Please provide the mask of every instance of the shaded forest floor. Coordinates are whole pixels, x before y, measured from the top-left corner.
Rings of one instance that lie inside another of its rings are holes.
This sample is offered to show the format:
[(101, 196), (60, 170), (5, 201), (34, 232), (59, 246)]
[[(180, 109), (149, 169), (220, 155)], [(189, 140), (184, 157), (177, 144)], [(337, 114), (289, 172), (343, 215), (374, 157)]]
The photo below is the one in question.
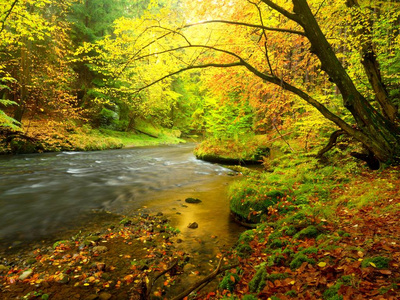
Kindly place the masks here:
[(211, 285), (187, 296), (187, 299), (323, 299), (327, 300), (366, 299), (400, 299), (400, 167), (387, 167), (377, 171), (371, 171), (357, 163), (321, 164), (312, 158), (289, 155), (271, 162), (268, 167), (269, 172), (250, 171), (243, 168), (243, 179), (237, 181), (247, 193), (233, 188), (231, 198), (245, 204), (247, 200), (257, 203), (268, 200), (268, 193), (279, 189), (284, 195), (265, 211), (250, 210), (249, 215), (261, 215), (262, 222), (254, 229), (245, 231), (238, 240), (236, 247), (227, 253), (222, 253), (206, 264), (182, 250), (179, 233), (168, 225), (167, 219), (164, 215), (152, 216), (142, 214), (103, 228), (45, 246), (31, 249), (27, 252), (5, 255), (0, 263), (0, 299), (172, 299), (187, 288), (213, 272), (219, 262), (227, 271), (218, 275)]

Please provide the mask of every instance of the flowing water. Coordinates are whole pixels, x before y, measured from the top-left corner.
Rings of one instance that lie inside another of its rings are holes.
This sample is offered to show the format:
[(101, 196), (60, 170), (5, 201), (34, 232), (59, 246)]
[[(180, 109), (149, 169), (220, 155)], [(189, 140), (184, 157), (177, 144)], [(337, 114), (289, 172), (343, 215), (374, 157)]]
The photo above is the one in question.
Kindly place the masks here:
[[(176, 145), (172, 146), (150, 147), (92, 152), (69, 152), (8, 156), (0, 156), (0, 240), (2, 244), (10, 244), (14, 242), (46, 237), (73, 228), (83, 228), (91, 220), (96, 220), (99, 210), (126, 215), (134, 214), (139, 208), (154, 213), (163, 211), (171, 220), (171, 225), (180, 229), (184, 240), (191, 241), (192, 247), (213, 252), (220, 247), (232, 246), (238, 235), (243, 229), (230, 218), (226, 190), (228, 183), (232, 181), (231, 171), (221, 166), (197, 160), (192, 153), (193, 145)], [(199, 198), (203, 201), (198, 204), (187, 204), (184, 200), (189, 197)], [(199, 226), (196, 230), (187, 227), (190, 222), (197, 222)], [(204, 247), (204, 243), (212, 242), (216, 245)]]

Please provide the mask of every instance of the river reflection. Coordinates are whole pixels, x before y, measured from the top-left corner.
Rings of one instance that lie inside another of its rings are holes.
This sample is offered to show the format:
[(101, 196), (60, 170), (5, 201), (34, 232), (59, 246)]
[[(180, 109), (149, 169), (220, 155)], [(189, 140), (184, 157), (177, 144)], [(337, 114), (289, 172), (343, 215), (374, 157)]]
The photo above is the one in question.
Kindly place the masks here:
[[(43, 237), (77, 226), (84, 227), (88, 220), (96, 216), (90, 212), (101, 210), (127, 215), (132, 214), (143, 207), (152, 212), (162, 212), (171, 217), (172, 225), (180, 229), (184, 238), (201, 248), (203, 242), (213, 236), (219, 236), (218, 244), (232, 244), (242, 229), (230, 220), (226, 188), (228, 183), (235, 179), (227, 174), (232, 171), (220, 166), (196, 160), (192, 153), (193, 145), (176, 145), (170, 146), (128, 149), (91, 152), (69, 152), (11, 156), (0, 157), (0, 240), (4, 243)], [(198, 204), (187, 204), (184, 200), (188, 197), (194, 197), (203, 200)], [(199, 229), (187, 229), (189, 222), (198, 222)]]

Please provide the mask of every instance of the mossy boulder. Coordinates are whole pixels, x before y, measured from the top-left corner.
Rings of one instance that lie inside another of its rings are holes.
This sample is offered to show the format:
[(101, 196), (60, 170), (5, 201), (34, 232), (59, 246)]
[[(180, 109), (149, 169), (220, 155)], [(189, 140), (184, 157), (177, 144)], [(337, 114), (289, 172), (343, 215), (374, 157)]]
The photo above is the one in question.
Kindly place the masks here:
[(231, 165), (240, 165), (261, 164), (264, 157), (270, 156), (270, 148), (264, 145), (261, 140), (256, 137), (250, 137), (252, 138), (234, 139), (208, 139), (199, 144), (194, 151), (196, 158), (210, 162)]
[(275, 204), (286, 195), (286, 190), (267, 190), (267, 188), (262, 186), (258, 186), (250, 183), (246, 184), (247, 182), (242, 181), (236, 184), (238, 185), (232, 184), (230, 192), (230, 208), (233, 215), (236, 218), (240, 221), (252, 224), (255, 224), (265, 220), (268, 213), (268, 209)]

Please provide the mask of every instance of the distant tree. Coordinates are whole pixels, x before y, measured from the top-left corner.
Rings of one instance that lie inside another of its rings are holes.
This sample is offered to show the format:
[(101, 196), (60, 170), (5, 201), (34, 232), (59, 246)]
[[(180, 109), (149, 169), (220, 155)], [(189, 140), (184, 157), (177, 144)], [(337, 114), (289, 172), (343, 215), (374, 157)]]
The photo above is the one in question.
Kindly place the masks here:
[(48, 108), (54, 111), (58, 111), (62, 114), (73, 111), (74, 99), (69, 90), (74, 77), (73, 71), (68, 64), (68, 52), (69, 42), (67, 33), (69, 29), (65, 19), (65, 14), (69, 6), (69, 1), (61, 2), (42, 0), (37, 1), (21, 0), (19, 1), (5, 1), (0, 38), (0, 75), (2, 83), (1, 89), (2, 98), (10, 100), (17, 104), (14, 114), (14, 119), (20, 122), (27, 111), (33, 114), (42, 112)]

